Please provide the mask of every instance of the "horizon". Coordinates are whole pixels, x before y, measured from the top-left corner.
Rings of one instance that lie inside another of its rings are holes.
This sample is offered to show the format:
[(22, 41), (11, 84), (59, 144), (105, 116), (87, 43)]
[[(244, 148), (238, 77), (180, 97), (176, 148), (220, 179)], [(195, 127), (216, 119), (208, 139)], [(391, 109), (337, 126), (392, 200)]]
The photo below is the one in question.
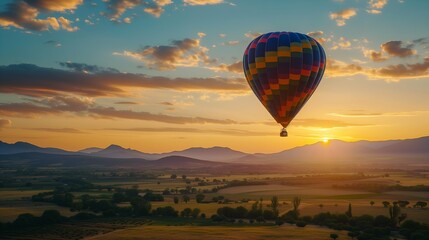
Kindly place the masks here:
[[(113, 143), (133, 149), (156, 153), (199, 147), (223, 146), (243, 152), (271, 153), (332, 139), (350, 142), (363, 140), (372, 141), (415, 138), (429, 135), (429, 114), (427, 89), (429, 89), (429, 38), (426, 24), (429, 20), (429, 1), (325, 1), (318, 4), (300, 1), (276, 2), (276, 8), (264, 1), (214, 0), (149, 1), (146, 5), (141, 1), (123, 5), (108, 1), (46, 1), (8, 0), (0, 4), (0, 77), (0, 133), (6, 142), (26, 141), (39, 146), (47, 146), (77, 151), (88, 146), (105, 146)], [(319, 87), (288, 128), (289, 138), (278, 137), (281, 126), (275, 122), (253, 94), (244, 77), (241, 60), (247, 44), (260, 34), (273, 31), (292, 31), (310, 35), (321, 43), (327, 55), (327, 69)]]
[[(285, 149), (275, 152), (262, 152), (258, 151), (254, 152), (248, 152), (242, 151), (232, 148), (225, 146), (217, 145), (206, 147), (196, 146), (192, 146), (187, 148), (181, 149), (173, 149), (169, 151), (163, 152), (150, 152), (143, 149), (136, 149), (118, 144), (112, 143), (106, 146), (89, 146), (79, 149), (75, 149), (59, 148), (58, 149), (74, 152), (78, 152), (84, 150), (92, 148), (100, 148), (101, 150), (106, 149), (112, 146), (117, 146), (127, 150), (136, 150), (143, 153), (154, 154), (160, 154), (174, 152), (179, 152), (191, 149), (199, 148), (203, 149), (222, 148), (226, 148), (235, 151), (237, 151), (248, 154), (273, 154), (298, 148), (312, 145), (319, 144), (325, 145), (328, 147), (332, 141), (338, 141), (346, 143), (355, 143), (364, 141), (373, 142), (399, 141), (410, 140), (416, 139), (425, 138), (429, 137), (429, 136), (421, 136), (415, 138), (393, 139), (383, 140), (379, 141), (375, 140), (375, 141), (366, 140), (346, 141), (339, 139), (324, 139), (320, 141), (306, 144)], [(26, 143), (34, 145), (38, 147), (47, 148), (57, 148), (52, 146), (44, 146), (35, 144), (31, 142), (21, 141), (12, 142), (8, 142), (1, 140), (0, 141), (7, 144)]]

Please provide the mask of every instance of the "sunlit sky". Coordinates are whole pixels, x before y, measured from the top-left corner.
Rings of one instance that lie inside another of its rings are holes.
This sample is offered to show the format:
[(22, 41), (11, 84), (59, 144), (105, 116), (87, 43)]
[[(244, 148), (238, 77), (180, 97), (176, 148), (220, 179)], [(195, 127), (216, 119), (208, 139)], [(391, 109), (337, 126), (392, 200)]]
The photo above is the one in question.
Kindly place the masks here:
[[(101, 1), (71, 0), (5, 0), (0, 3), (0, 140), (8, 142), (25, 141), (39, 145), (75, 150), (87, 147), (103, 147), (114, 144), (147, 152), (164, 152), (192, 147), (224, 146), (247, 152), (273, 152), (329, 139), (340, 139), (345, 141), (402, 139), (429, 135), (429, 13), (429, 1), (415, 0), (330, 0), (317, 1), (263, 0), (105, 0)], [(288, 127), (289, 138), (278, 137), (280, 128), (250, 90), (242, 72), (241, 58), (246, 45), (257, 35), (272, 31), (292, 31), (308, 34), (321, 42), (327, 54), (328, 63), (325, 75), (315, 93)]]

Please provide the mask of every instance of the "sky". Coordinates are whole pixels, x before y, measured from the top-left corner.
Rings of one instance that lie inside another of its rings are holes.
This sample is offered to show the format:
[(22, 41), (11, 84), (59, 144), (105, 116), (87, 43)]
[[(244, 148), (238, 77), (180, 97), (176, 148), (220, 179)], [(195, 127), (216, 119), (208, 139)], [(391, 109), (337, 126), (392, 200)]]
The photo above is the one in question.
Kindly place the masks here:
[[(88, 147), (104, 147), (114, 144), (147, 152), (165, 152), (193, 147), (223, 146), (251, 153), (260, 152), (275, 152), (328, 139), (339, 139), (345, 141), (403, 139), (429, 135), (429, 14), (429, 1), (413, 0), (324, 0), (317, 1), (279, 0), (83, 0), (1, 0), (0, 5), (0, 140), (7, 142), (25, 141), (42, 146), (76, 150)], [(279, 138), (281, 126), (277, 124), (252, 92), (244, 77), (241, 60), (245, 48), (256, 36), (273, 31), (289, 31), (307, 34), (321, 43), (327, 55), (326, 71), (318, 89), (288, 127), (289, 137)]]

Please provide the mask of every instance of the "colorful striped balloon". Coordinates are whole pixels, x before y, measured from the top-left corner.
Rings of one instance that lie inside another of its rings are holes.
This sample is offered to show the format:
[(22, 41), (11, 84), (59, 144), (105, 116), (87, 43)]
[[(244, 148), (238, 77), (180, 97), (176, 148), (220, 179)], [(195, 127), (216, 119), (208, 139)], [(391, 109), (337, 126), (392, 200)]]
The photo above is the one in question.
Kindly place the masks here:
[(315, 91), (322, 78), (325, 69), (326, 55), (321, 45), (313, 38), (304, 34), (292, 32), (271, 32), (262, 35), (254, 39), (248, 46), (245, 51), (243, 58), (243, 66), (245, 75), (249, 85), (257, 97), (277, 122), (283, 126), (281, 136), (287, 136), (286, 128)]

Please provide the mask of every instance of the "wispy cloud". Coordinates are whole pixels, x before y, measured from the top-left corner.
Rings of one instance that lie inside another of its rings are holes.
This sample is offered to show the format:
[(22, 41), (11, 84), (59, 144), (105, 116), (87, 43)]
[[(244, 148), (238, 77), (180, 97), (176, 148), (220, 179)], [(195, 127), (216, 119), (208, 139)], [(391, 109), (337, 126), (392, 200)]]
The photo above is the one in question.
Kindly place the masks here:
[(49, 115), (54, 115), (70, 113), (79, 116), (83, 116), (99, 118), (116, 119), (127, 119), (160, 122), (174, 124), (221, 124), (225, 125), (241, 123), (230, 119), (220, 119), (201, 117), (177, 116), (162, 114), (156, 114), (144, 111), (138, 111), (117, 109), (113, 107), (105, 107), (97, 104), (88, 98), (69, 96), (57, 96), (45, 98), (37, 99), (32, 102), (18, 103), (8, 103), (0, 104), (0, 116), (6, 116), (26, 118), (31, 118)]
[(195, 6), (200, 5), (213, 5), (220, 4), (224, 2), (224, 0), (183, 0), (184, 4), (187, 5)]
[(72, 71), (50, 68), (46, 68), (28, 64), (20, 64), (16, 65), (0, 66), (0, 74), (2, 77), (0, 92), (31, 96), (48, 96), (61, 95), (67, 93), (72, 93), (80, 95), (93, 97), (100, 96), (121, 96), (130, 95), (129, 88), (167, 89), (179, 91), (197, 91), (234, 92), (249, 92), (249, 89), (244, 79), (240, 78), (231, 79), (223, 78), (169, 78), (165, 77), (149, 76), (142, 74), (122, 73), (113, 69), (84, 64), (60, 63), (64, 66), (74, 70)]
[(348, 118), (365, 118), (386, 117), (407, 117), (416, 116), (423, 113), (427, 113), (429, 111), (416, 111), (396, 112), (370, 112), (358, 110), (357, 110), (346, 113), (329, 113), (329, 115), (334, 116)]
[(11, 126), (12, 124), (12, 122), (8, 119), (1, 119), (0, 117), (0, 132), (3, 128)]
[(342, 121), (338, 120), (324, 119), (296, 119), (291, 123), (295, 126), (303, 127), (320, 128), (338, 128), (351, 127), (355, 127), (372, 126), (373, 124), (352, 123)]
[(84, 134), (88, 132), (83, 131), (73, 128), (22, 128), (26, 130), (36, 131), (49, 132), (58, 133), (62, 133), (79, 134)]
[(146, 127), (148, 128), (112, 128), (102, 129), (104, 130), (121, 131), (144, 132), (167, 133), (185, 133), (208, 134), (215, 134), (233, 136), (271, 136), (274, 134), (271, 132), (266, 132), (254, 131), (239, 129), (233, 129), (229, 128), (225, 129), (197, 128), (173, 128), (169, 127), (155, 128)]

